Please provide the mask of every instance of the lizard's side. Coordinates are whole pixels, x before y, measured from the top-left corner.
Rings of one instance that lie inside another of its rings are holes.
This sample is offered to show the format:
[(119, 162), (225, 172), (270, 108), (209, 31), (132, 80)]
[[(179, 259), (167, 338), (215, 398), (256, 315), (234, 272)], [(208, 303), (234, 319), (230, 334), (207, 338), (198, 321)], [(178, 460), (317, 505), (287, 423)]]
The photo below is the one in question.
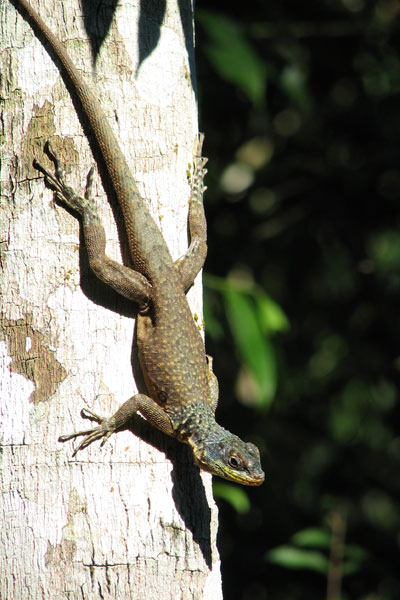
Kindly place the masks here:
[(81, 415), (98, 423), (95, 428), (59, 437), (61, 442), (80, 436), (85, 436), (75, 450), (73, 455), (94, 441), (103, 438), (102, 445), (113, 432), (124, 427), (138, 411), (155, 427), (191, 446), (196, 464), (205, 471), (246, 485), (260, 485), (264, 479), (257, 447), (240, 439), (217, 424), (214, 417), (218, 399), (218, 386), (211, 364), (206, 355), (203, 340), (195, 324), (186, 299), (186, 292), (203, 266), (206, 254), (206, 224), (202, 200), (205, 159), (201, 157), (202, 138), (200, 138), (194, 164), (189, 212), (190, 245), (186, 254), (174, 263), (164, 240), (140, 195), (127, 163), (113, 132), (97, 99), (79, 73), (62, 45), (32, 7), (24, 0), (13, 0), (17, 7), (22, 8), (34, 30), (50, 44), (79, 99), (83, 113), (89, 122), (123, 213), (134, 270), (109, 259), (105, 253), (105, 234), (96, 206), (90, 197), (90, 176), (85, 197), (81, 197), (65, 184), (63, 173), (57, 157), (48, 143), (48, 151), (55, 164), (55, 174), (50, 173), (37, 162), (36, 167), (44, 173), (46, 182), (54, 189), (59, 200), (80, 214), (90, 265), (97, 276), (119, 293), (138, 304), (137, 338), (138, 352), (149, 395), (137, 394), (125, 402), (111, 418), (103, 418), (83, 408)]

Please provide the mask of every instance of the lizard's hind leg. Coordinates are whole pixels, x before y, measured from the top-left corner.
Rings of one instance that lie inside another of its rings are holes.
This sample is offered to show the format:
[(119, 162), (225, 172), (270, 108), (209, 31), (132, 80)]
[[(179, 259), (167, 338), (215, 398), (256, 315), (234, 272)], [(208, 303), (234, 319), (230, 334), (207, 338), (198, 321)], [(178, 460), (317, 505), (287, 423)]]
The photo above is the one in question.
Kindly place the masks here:
[(48, 141), (46, 145), (47, 153), (55, 164), (55, 174), (50, 172), (38, 162), (34, 161), (34, 166), (44, 174), (46, 184), (55, 191), (58, 200), (81, 215), (84, 237), (90, 265), (97, 277), (123, 296), (138, 303), (141, 309), (148, 305), (152, 296), (152, 287), (150, 283), (142, 274), (116, 262), (108, 257), (105, 253), (106, 239), (104, 228), (101, 221), (98, 209), (92, 197), (93, 167), (89, 171), (84, 197), (78, 195), (65, 182), (63, 170), (56, 154)]
[(207, 170), (204, 168), (208, 160), (201, 156), (204, 135), (200, 134), (194, 159), (193, 171), (191, 179), (191, 194), (189, 202), (189, 215), (188, 219), (190, 238), (190, 245), (185, 254), (178, 259), (175, 263), (180, 273), (184, 290), (187, 291), (193, 284), (195, 278), (204, 264), (207, 252), (207, 228), (203, 202), (203, 194), (206, 189), (203, 182)]

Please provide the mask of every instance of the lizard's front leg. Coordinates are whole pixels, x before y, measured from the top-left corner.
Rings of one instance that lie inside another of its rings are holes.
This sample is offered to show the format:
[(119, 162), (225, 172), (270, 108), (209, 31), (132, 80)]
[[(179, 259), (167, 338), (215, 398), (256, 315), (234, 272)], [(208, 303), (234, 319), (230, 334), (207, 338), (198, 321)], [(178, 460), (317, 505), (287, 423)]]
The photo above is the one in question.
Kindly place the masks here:
[(101, 446), (103, 446), (107, 440), (114, 432), (124, 429), (132, 418), (139, 412), (154, 426), (166, 434), (171, 436), (175, 435), (171, 422), (166, 412), (149, 396), (142, 394), (136, 394), (119, 407), (113, 416), (108, 418), (102, 417), (86, 409), (82, 409), (81, 414), (82, 417), (97, 422), (100, 426), (89, 429), (61, 436), (57, 439), (62, 443), (81, 436), (86, 436), (75, 449), (72, 456), (74, 457), (79, 451), (87, 447), (94, 441), (102, 439)]
[(82, 218), (84, 237), (90, 265), (97, 277), (123, 296), (138, 303), (140, 308), (144, 308), (151, 301), (152, 289), (150, 282), (140, 273), (122, 265), (111, 259), (105, 254), (106, 238), (97, 207), (92, 197), (93, 166), (89, 173), (84, 197), (78, 195), (65, 183), (64, 174), (56, 154), (48, 141), (46, 150), (55, 165), (55, 174), (51, 173), (38, 162), (34, 161), (34, 166), (44, 174), (46, 183), (55, 191), (58, 199), (67, 206), (80, 214)]

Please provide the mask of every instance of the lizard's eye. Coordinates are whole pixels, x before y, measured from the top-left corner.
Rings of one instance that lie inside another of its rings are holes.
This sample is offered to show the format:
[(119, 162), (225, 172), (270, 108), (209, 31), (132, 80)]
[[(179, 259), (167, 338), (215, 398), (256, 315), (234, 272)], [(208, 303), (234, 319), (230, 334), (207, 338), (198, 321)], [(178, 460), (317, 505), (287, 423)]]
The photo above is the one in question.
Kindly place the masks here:
[(241, 466), (241, 462), (238, 456), (236, 455), (231, 455), (229, 458), (229, 467), (230, 465), (233, 469), (237, 469)]

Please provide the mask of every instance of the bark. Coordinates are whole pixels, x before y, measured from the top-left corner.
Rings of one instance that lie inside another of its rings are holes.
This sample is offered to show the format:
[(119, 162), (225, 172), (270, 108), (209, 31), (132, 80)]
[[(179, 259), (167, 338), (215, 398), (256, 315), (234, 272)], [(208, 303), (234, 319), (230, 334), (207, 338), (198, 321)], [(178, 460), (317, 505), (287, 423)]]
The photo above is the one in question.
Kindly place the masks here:
[[(69, 185), (82, 192), (89, 167), (95, 162), (84, 127), (57, 67), (27, 22), (8, 0), (0, 0), (0, 59), (2, 112), (2, 185), (0, 211), (0, 370), (1, 501), (0, 510), (0, 597), (6, 599), (213, 599), (222, 598), (216, 543), (217, 513), (211, 494), (211, 476), (199, 473), (188, 448), (156, 431), (138, 416), (132, 430), (114, 434), (102, 449), (97, 442), (72, 459), (73, 443), (59, 444), (57, 436), (88, 426), (79, 415), (83, 406), (108, 416), (135, 391), (139, 375), (134, 348), (134, 307), (98, 282), (89, 270), (78, 219), (56, 203), (32, 164), (34, 156), (46, 164), (42, 148), (48, 138), (64, 160)], [(88, 14), (78, 1), (32, 0), (33, 5), (64, 44), (85, 78), (98, 93), (100, 101), (129, 161), (140, 188), (176, 259), (187, 248), (188, 170), (197, 129), (197, 112), (193, 87), (192, 6), (169, 0), (162, 15), (163, 3), (122, 1), (114, 4), (115, 13), (94, 12), (93, 2), (86, 3), (93, 13)], [(125, 234), (119, 211), (111, 194), (108, 199), (96, 169), (94, 192), (103, 216), (108, 240), (107, 253), (114, 259), (127, 262)], [(111, 24), (94, 63), (90, 39), (94, 31), (100, 38), (108, 18)], [(199, 280), (189, 295), (193, 312), (201, 315), (201, 284)]]

